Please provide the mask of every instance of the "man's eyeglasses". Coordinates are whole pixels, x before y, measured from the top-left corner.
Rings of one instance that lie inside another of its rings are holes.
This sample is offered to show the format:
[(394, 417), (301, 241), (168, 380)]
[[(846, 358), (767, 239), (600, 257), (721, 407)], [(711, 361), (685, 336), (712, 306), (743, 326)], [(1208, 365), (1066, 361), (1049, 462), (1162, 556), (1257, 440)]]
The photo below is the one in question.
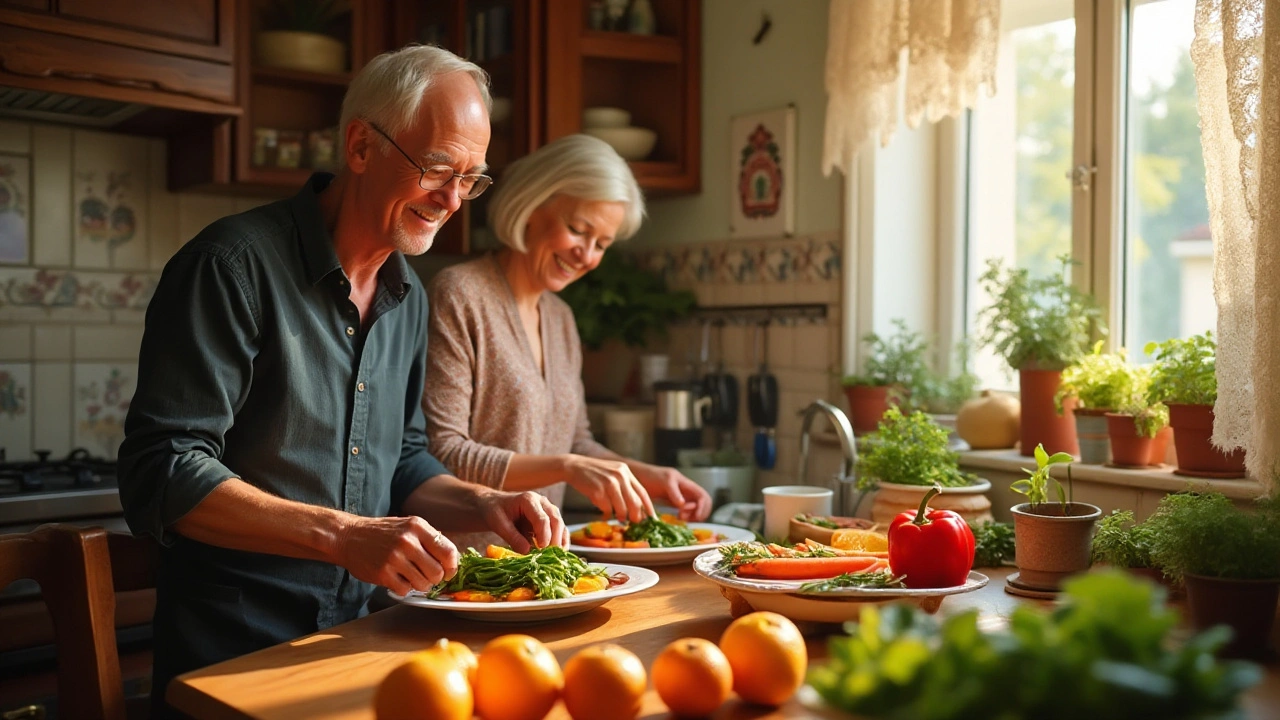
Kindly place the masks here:
[(438, 165), (423, 168), (385, 132), (371, 121), (368, 125), (385, 138), (415, 167), (420, 171), (419, 185), (423, 190), (434, 191), (444, 187), (456, 177), (459, 181), (459, 197), (464, 200), (474, 199), (483, 193), (494, 181), (491, 177), (481, 174), (466, 174), (456, 173), (450, 166)]

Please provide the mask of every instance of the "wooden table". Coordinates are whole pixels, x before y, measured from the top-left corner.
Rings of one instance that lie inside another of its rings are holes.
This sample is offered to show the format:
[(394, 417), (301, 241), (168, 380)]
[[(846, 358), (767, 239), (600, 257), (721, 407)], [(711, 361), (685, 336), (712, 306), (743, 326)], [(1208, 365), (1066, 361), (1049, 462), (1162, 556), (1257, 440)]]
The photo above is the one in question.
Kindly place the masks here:
[[(441, 637), (462, 641), (477, 651), (490, 639), (506, 633), (527, 633), (547, 644), (563, 665), (578, 650), (596, 643), (613, 642), (632, 650), (649, 667), (658, 653), (672, 640), (692, 636), (716, 640), (731, 621), (728, 604), (717, 587), (684, 566), (660, 569), (660, 584), (639, 594), (613, 599), (603, 606), (577, 616), (533, 625), (476, 622), (458, 619), (448, 613), (404, 606), (393, 607), (325, 631), (181, 676), (169, 686), (168, 702), (196, 720), (316, 718), (351, 720), (372, 720), (372, 696), (380, 680), (410, 653), (425, 648)], [(985, 616), (1007, 616), (1018, 603), (1049, 604), (1017, 598), (1002, 592), (1008, 570), (987, 570), (992, 582), (977, 592), (947, 598), (939, 611), (942, 616), (976, 608)], [(1244, 704), (1250, 718), (1280, 718), (1280, 666), (1268, 666), (1264, 682), (1249, 693)], [(825, 717), (795, 699), (772, 713), (732, 700), (723, 705), (715, 719)], [(825, 657), (826, 638), (840, 627), (802, 623), (812, 661)], [(645, 699), (641, 717), (651, 720), (668, 717), (662, 700), (650, 689)], [(562, 705), (557, 705), (548, 718), (570, 720)]]

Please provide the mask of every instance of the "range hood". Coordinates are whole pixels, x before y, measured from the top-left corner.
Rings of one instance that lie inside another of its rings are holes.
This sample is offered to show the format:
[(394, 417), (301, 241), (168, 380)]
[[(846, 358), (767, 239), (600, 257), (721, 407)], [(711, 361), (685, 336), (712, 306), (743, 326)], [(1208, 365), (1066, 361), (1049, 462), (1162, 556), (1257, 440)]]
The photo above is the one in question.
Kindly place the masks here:
[(23, 120), (58, 123), (95, 128), (112, 128), (146, 110), (147, 106), (140, 104), (77, 96), (54, 92), (0, 86), (0, 116)]

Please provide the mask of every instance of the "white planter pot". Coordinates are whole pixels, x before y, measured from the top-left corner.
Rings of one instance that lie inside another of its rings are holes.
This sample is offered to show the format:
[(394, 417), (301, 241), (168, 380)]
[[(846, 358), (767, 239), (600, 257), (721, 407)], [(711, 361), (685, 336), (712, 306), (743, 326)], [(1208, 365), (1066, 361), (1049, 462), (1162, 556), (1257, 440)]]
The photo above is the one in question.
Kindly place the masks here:
[(339, 40), (322, 34), (294, 31), (263, 31), (255, 37), (256, 62), (261, 66), (301, 70), (322, 73), (341, 73), (347, 69), (347, 46)]

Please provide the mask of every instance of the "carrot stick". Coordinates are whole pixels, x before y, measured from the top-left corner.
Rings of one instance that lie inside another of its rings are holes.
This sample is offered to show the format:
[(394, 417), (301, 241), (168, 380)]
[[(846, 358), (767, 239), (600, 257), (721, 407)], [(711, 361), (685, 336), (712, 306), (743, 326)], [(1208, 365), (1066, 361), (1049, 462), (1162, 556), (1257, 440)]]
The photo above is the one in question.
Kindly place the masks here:
[(758, 560), (738, 566), (736, 572), (740, 577), (787, 580), (818, 579), (831, 578), (844, 573), (856, 573), (870, 571), (885, 563), (881, 559), (872, 557), (821, 557), (819, 558), (771, 558)]

